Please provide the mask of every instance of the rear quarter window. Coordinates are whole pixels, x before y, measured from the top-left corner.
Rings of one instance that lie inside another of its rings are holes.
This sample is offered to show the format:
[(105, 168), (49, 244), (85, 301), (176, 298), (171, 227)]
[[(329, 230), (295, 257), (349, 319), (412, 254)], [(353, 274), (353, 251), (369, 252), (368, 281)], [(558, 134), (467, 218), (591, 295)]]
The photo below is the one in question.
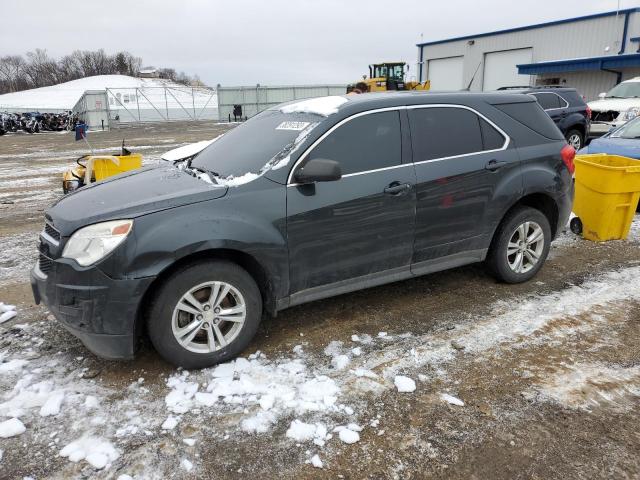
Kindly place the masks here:
[(561, 96), (572, 106), (587, 106), (584, 100), (577, 91), (562, 91)]
[(564, 140), (564, 137), (553, 121), (536, 101), (529, 102), (493, 105), (499, 110), (523, 125), (537, 133), (547, 138), (554, 140)]

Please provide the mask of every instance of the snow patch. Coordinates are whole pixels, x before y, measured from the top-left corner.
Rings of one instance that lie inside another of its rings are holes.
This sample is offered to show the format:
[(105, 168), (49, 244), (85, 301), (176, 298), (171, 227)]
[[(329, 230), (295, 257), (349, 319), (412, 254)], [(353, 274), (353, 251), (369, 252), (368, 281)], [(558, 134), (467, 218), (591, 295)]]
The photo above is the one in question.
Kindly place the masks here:
[(210, 140), (205, 140), (185, 145), (171, 150), (162, 154), (161, 159), (167, 161), (173, 162), (183, 160), (193, 156), (200, 152), (220, 138), (222, 135)]
[(12, 418), (0, 423), (0, 438), (8, 438), (16, 436), (21, 434), (25, 432), (26, 428), (22, 422), (17, 418)]
[(15, 305), (10, 305), (0, 302), (0, 324), (4, 323), (14, 318), (17, 314)]
[(193, 468), (193, 463), (187, 459), (183, 459), (181, 462), (181, 465), (184, 470), (188, 472), (190, 472)]
[(347, 444), (354, 444), (360, 440), (360, 436), (358, 432), (344, 427), (338, 427), (333, 431), (338, 431), (339, 439), (343, 442)]
[(310, 412), (342, 412), (349, 407), (337, 405), (337, 400), (341, 392), (335, 380), (308, 368), (303, 358), (287, 359), (269, 361), (264, 354), (259, 353), (246, 358), (239, 358), (234, 361), (218, 365), (212, 369), (204, 370), (198, 374), (199, 382), (191, 381), (188, 372), (179, 373), (169, 378), (166, 385), (172, 389), (165, 398), (166, 409), (175, 414), (183, 414), (197, 409), (216, 405), (216, 411), (225, 408), (235, 409), (243, 408), (246, 413), (239, 426), (243, 432), (258, 434), (268, 432), (281, 416), (292, 413), (300, 415)]
[(316, 468), (322, 469), (323, 467), (323, 463), (318, 454), (315, 454), (310, 460), (311, 465)]
[(446, 402), (453, 405), (459, 406), (463, 406), (465, 405), (463, 401), (458, 398), (446, 393), (442, 393), (441, 395), (441, 399)]
[(284, 113), (306, 113), (317, 114), (325, 117), (338, 112), (339, 107), (349, 100), (341, 96), (326, 96), (324, 97), (313, 98), (280, 107), (280, 111)]
[(406, 376), (398, 375), (394, 377), (394, 384), (396, 387), (398, 392), (403, 393), (413, 393), (416, 389), (416, 384), (414, 380)]
[(326, 426), (321, 423), (312, 424), (306, 423), (297, 419), (292, 421), (289, 428), (286, 432), (286, 436), (300, 443), (308, 442), (313, 440), (316, 445), (324, 446), (325, 441), (329, 439)]
[(60, 456), (66, 457), (72, 462), (76, 463), (84, 460), (95, 468), (100, 469), (107, 467), (118, 458), (120, 454), (109, 441), (94, 437), (84, 437), (70, 443), (60, 451)]
[(640, 397), (640, 367), (605, 366), (600, 364), (582, 363), (562, 368), (559, 372), (545, 377), (545, 381), (539, 386), (539, 391), (544, 399), (548, 399), (569, 407), (590, 410), (604, 404), (615, 404), (622, 405), (626, 403), (625, 399), (632, 397)]
[(161, 426), (162, 431), (163, 430), (173, 430), (177, 425), (179, 421), (179, 419), (178, 418), (171, 415), (169, 415), (169, 417), (165, 420)]
[(0, 363), (0, 373), (3, 374), (16, 373), (22, 370), (23, 367), (30, 363), (26, 360), (22, 359), (14, 359), (4, 363)]
[(62, 403), (66, 395), (62, 392), (57, 392), (51, 394), (43, 405), (40, 410), (40, 414), (42, 417), (53, 416), (58, 415), (60, 411)]

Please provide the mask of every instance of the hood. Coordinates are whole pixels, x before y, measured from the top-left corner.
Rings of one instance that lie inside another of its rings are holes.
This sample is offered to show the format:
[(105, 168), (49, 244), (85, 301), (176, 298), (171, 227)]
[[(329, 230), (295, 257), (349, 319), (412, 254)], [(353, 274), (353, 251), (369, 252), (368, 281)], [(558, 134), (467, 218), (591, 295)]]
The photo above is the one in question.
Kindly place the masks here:
[(588, 106), (594, 111), (608, 111), (610, 110), (623, 112), (628, 110), (634, 107), (640, 107), (640, 98), (613, 98), (609, 99), (605, 99), (588, 102)]
[(605, 153), (611, 155), (618, 155), (638, 159), (640, 159), (640, 139), (611, 138), (605, 137), (603, 138), (595, 139), (586, 147), (580, 150), (579, 154), (586, 154)]
[(222, 197), (227, 193), (228, 187), (209, 184), (171, 166), (159, 166), (136, 170), (80, 189), (62, 198), (46, 211), (46, 215), (63, 236), (67, 236), (80, 227), (102, 221), (127, 218), (133, 218), (150, 213)]

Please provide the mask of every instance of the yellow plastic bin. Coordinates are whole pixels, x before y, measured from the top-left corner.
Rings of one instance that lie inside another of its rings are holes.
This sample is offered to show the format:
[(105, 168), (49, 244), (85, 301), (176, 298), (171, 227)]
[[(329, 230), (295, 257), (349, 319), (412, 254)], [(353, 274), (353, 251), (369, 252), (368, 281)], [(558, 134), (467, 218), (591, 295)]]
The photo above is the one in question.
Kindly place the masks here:
[(102, 156), (98, 155), (89, 158), (93, 158), (93, 171), (96, 181), (100, 181), (106, 178), (132, 170), (140, 168), (142, 165), (142, 154), (133, 154), (123, 156), (119, 155), (113, 156)]
[(574, 213), (581, 219), (583, 238), (594, 241), (604, 241), (618, 239), (626, 239), (640, 198), (640, 161), (621, 156), (602, 154), (592, 154), (590, 155), (577, 155), (575, 159), (575, 188)]

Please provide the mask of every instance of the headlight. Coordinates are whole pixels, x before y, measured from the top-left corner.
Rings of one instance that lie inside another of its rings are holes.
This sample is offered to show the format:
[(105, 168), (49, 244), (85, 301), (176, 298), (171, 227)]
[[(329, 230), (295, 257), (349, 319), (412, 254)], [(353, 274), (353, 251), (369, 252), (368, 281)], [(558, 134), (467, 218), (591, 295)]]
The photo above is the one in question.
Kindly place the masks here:
[(640, 113), (640, 108), (631, 108), (623, 114), (623, 119), (628, 121), (629, 120), (636, 118)]
[(72, 235), (65, 247), (62, 256), (66, 258), (74, 259), (82, 266), (87, 266), (95, 263), (103, 258), (111, 252), (126, 239), (132, 228), (133, 224), (133, 220), (119, 220), (94, 224), (80, 229)]

